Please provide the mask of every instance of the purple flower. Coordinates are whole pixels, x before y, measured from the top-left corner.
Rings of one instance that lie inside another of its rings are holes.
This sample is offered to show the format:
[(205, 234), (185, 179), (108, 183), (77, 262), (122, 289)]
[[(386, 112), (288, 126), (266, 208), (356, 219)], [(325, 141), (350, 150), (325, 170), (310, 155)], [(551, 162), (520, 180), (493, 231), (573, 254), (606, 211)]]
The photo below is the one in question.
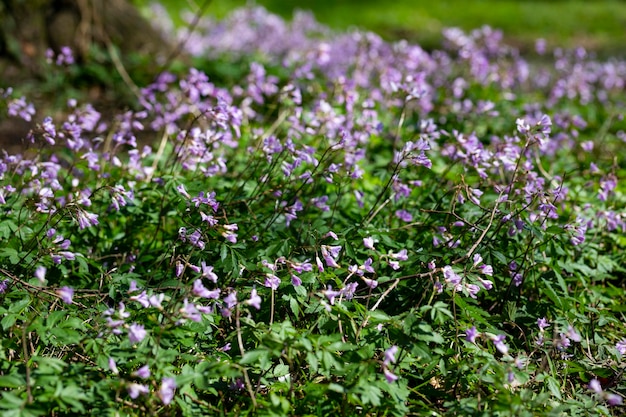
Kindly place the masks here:
[(485, 280), (479, 277), (477, 277), (478, 281), (482, 284), (485, 289), (489, 291), (490, 290), (493, 288), (493, 282), (489, 280)]
[(130, 383), (127, 388), (129, 395), (132, 399), (134, 399), (138, 398), (141, 394), (145, 394), (149, 393), (149, 389), (147, 385), (134, 383)]
[(340, 266), (336, 262), (336, 260), (339, 256), (341, 250), (341, 246), (321, 245), (320, 249), (325, 262), (326, 262), (327, 266), (337, 268)]
[(399, 261), (404, 261), (408, 260), (408, 253), (406, 249), (403, 249), (396, 253), (389, 253), (389, 255), (390, 257)]
[(259, 295), (258, 297), (257, 291), (254, 287), (251, 292), (250, 299), (246, 300), (244, 304), (250, 305), (259, 310), (261, 305), (261, 299)]
[(335, 299), (337, 297), (342, 293), (339, 291), (334, 291), (330, 285), (328, 285), (327, 290), (322, 291), (322, 292), (328, 299), (331, 305), (334, 305)]
[(506, 335), (499, 335), (492, 338), (494, 345), (498, 351), (504, 355), (508, 354), (508, 347), (504, 342), (505, 337), (506, 339)]
[(175, 274), (177, 278), (181, 276), (184, 270), (184, 265), (179, 261), (177, 261), (175, 265)]
[(373, 279), (370, 279), (363, 277), (362, 278), (368, 288), (373, 289), (374, 289), (378, 286), (378, 282), (377, 281)]
[(202, 319), (201, 315), (194, 303), (189, 303), (187, 299), (184, 299), (183, 303), (183, 307), (180, 310), (184, 317), (191, 320), (196, 322), (200, 322)]
[(210, 280), (215, 283), (217, 282), (218, 278), (218, 277), (213, 271), (214, 267), (212, 266), (207, 266), (205, 262), (203, 260), (201, 263), (202, 275), (202, 277), (206, 278)]
[(470, 327), (472, 328), (467, 329), (466, 334), (465, 340), (466, 340), (472, 343), (475, 343), (476, 338), (479, 334), (475, 326)]
[(622, 397), (616, 394), (606, 392), (605, 394), (605, 398), (608, 404), (612, 406), (622, 405), (623, 401)]
[(133, 371), (133, 375), (143, 379), (149, 378), (151, 374), (150, 370), (148, 365), (145, 365), (141, 367), (134, 372)]
[(365, 237), (367, 238), (363, 238), (363, 244), (366, 249), (374, 249), (374, 242), (373, 238), (369, 237)]
[(396, 217), (405, 222), (411, 222), (413, 219), (413, 217), (410, 212), (409, 212), (405, 210), (397, 210), (395, 213)]
[(481, 265), (479, 268), (483, 274), (487, 275), (488, 276), (493, 276), (493, 269), (491, 265)]
[(443, 267), (443, 274), (446, 282), (450, 283), (450, 284), (455, 286), (459, 284), (461, 284), (460, 283), (462, 279), (459, 275), (454, 272), (451, 266), (447, 265)]
[(618, 351), (621, 355), (626, 355), (626, 339), (622, 339), (621, 341), (617, 342), (615, 346)]
[(40, 266), (37, 267), (34, 273), (35, 278), (37, 278), (42, 284), (45, 282), (45, 278), (47, 270), (46, 267), (40, 265)]
[(143, 325), (137, 324), (138, 323), (134, 323), (129, 326), (128, 332), (128, 336), (131, 343), (138, 343), (140, 342), (146, 337), (147, 333)]
[(95, 226), (99, 224), (98, 215), (84, 211), (85, 210), (79, 210), (77, 213), (77, 219), (80, 229), (84, 229), (90, 226)]
[(371, 258), (368, 258), (364, 263), (363, 265), (359, 267), (359, 270), (362, 270), (369, 273), (375, 273), (375, 271), (372, 266), (371, 266), (373, 262)]
[(390, 384), (398, 379), (398, 376), (394, 374), (385, 367), (383, 371), (385, 377)]
[(0, 294), (5, 293), (8, 287), (8, 279), (6, 279), (1, 281), (0, 282)]
[(150, 305), (155, 308), (160, 309), (162, 309), (162, 303), (164, 299), (165, 295), (161, 293), (157, 295), (151, 295), (148, 300)]
[(149, 307), (150, 306), (150, 302), (146, 292), (145, 290), (140, 293), (141, 294), (135, 295), (130, 297), (130, 300), (135, 301), (139, 303), (145, 308)]
[(576, 342), (581, 342), (582, 339), (580, 334), (572, 327), (574, 326), (569, 325), (568, 328), (567, 336), (573, 341)]
[(170, 404), (174, 397), (175, 391), (177, 386), (174, 378), (169, 378), (167, 377), (162, 379), (162, 383), (159, 392), (159, 396), (163, 403), (166, 405)]
[(62, 287), (56, 291), (57, 293), (61, 298), (64, 303), (68, 304), (72, 304), (73, 300), (74, 290), (69, 287), (65, 286), (63, 287)]
[(279, 278), (276, 275), (268, 273), (266, 275), (265, 283), (264, 281), (264, 286), (272, 289), (273, 290), (277, 290), (281, 282)]
[(194, 295), (204, 298), (211, 299), (215, 299), (219, 298), (220, 289), (208, 290), (202, 283), (201, 279), (198, 279), (194, 282), (192, 291)]
[(384, 351), (384, 359), (383, 363), (386, 365), (389, 365), (389, 363), (394, 363), (397, 361), (396, 360), (395, 356), (398, 351), (398, 346), (394, 345)]
[(598, 380), (594, 378), (589, 382), (588, 387), (591, 391), (593, 391), (598, 394), (601, 394), (603, 391), (602, 387), (599, 381), (600, 380)]
[(116, 363), (114, 359), (110, 357), (108, 359), (108, 364), (109, 368), (113, 374), (118, 375), (119, 373), (119, 371), (116, 365)]
[(230, 309), (234, 307), (237, 304), (236, 291), (234, 291), (227, 295), (223, 300), (226, 305), (227, 308)]
[(537, 321), (537, 324), (540, 330), (541, 331), (542, 331), (548, 327), (550, 326), (550, 325), (545, 317), (541, 318), (540, 317)]
[(291, 274), (291, 282), (294, 287), (297, 287), (301, 285), (302, 284), (302, 280), (297, 276), (295, 274)]

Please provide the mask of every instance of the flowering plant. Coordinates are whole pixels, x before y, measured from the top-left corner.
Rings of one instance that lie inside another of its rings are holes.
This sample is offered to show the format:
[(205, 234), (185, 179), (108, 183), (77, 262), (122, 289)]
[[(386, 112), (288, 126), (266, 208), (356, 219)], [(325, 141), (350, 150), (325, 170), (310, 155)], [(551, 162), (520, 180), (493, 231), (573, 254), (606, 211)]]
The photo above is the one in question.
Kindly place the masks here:
[[(26, 98), (8, 89), (2, 92), (3, 115), (32, 121), (31, 150), (22, 154), (4, 153), (0, 162), (0, 360), (0, 407), (4, 415), (68, 415), (82, 413), (145, 415), (264, 414), (273, 415), (404, 414), (453, 415), (621, 414), (626, 333), (622, 316), (625, 232), (622, 149), (626, 127), (618, 106), (623, 105), (626, 62), (596, 62), (583, 53), (557, 51), (553, 69), (525, 61), (516, 50), (501, 43), (499, 33), (487, 27), (468, 33), (448, 29), (444, 49), (429, 53), (407, 42), (388, 43), (371, 33), (333, 33), (302, 14), (290, 25), (258, 8), (235, 11), (226, 26), (210, 21), (200, 25), (190, 54), (208, 54), (225, 63), (241, 54), (258, 58), (236, 83), (220, 85), (199, 68), (161, 75), (140, 90), (135, 109), (105, 118), (93, 105), (70, 100), (61, 120), (40, 116)], [(65, 48), (59, 57), (49, 54), (50, 65), (76, 66)]]

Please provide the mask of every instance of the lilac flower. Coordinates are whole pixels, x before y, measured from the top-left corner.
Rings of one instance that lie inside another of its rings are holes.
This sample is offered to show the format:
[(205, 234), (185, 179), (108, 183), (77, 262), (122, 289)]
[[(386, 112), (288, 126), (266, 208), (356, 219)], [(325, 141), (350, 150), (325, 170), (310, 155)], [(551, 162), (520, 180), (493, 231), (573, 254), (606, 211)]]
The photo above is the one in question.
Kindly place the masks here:
[(603, 391), (602, 387), (599, 381), (600, 380), (598, 380), (594, 378), (589, 382), (588, 387), (589, 389), (598, 394), (601, 394)]
[(323, 236), (326, 237), (330, 237), (334, 239), (334, 240), (338, 240), (338, 237), (336, 233), (332, 231), (330, 231), (326, 233), (327, 234)]
[(151, 306), (160, 310), (163, 308), (162, 305), (165, 295), (162, 293), (154, 295), (151, 295), (148, 300), (150, 305)]
[(144, 379), (146, 379), (150, 377), (151, 373), (148, 365), (144, 365), (135, 371), (132, 375)]
[(442, 269), (445, 280), (445, 281), (454, 286), (459, 285), (462, 279), (459, 275), (454, 272), (451, 266), (447, 265)]
[(213, 271), (214, 267), (212, 266), (207, 266), (205, 262), (203, 260), (201, 263), (202, 275), (202, 277), (206, 278), (210, 280), (214, 283), (216, 283), (218, 279), (218, 277)]
[(592, 141), (583, 141), (585, 142), (581, 142), (580, 145), (583, 150), (587, 152), (591, 152), (593, 150), (594, 146), (594, 142)]
[(119, 371), (116, 365), (116, 363), (114, 359), (110, 357), (108, 359), (108, 363), (109, 369), (114, 375), (118, 375), (119, 373)]
[(539, 131), (545, 135), (548, 135), (551, 131), (552, 122), (549, 116), (545, 114), (543, 114), (540, 119), (537, 123), (536, 125), (539, 129)]
[(340, 249), (341, 251), (341, 246), (335, 246), (321, 245), (320, 249), (321, 249), (322, 256), (328, 267), (338, 268), (339, 266), (336, 261), (339, 255)]
[(62, 287), (56, 291), (57, 293), (61, 298), (64, 303), (68, 304), (72, 304), (73, 300), (74, 290), (69, 287), (65, 286), (63, 287)]
[(7, 279), (0, 281), (0, 294), (1, 294), (5, 293), (8, 287), (9, 280)]
[(612, 406), (622, 405), (623, 401), (623, 399), (620, 395), (607, 392), (605, 392), (605, 398), (608, 404)]
[(198, 279), (194, 282), (192, 291), (194, 295), (204, 298), (211, 299), (219, 299), (220, 290), (219, 288), (214, 290), (208, 290), (202, 283), (201, 279)]
[(475, 299), (477, 298), (477, 294), (480, 290), (480, 288), (478, 285), (472, 284), (466, 284), (465, 286), (468, 292), (469, 296)]
[(327, 289), (321, 292), (328, 298), (328, 299), (331, 305), (334, 305), (335, 299), (337, 297), (342, 294), (341, 293), (340, 291), (336, 291), (332, 289), (332, 286), (328, 285)]
[(508, 347), (504, 342), (505, 337), (506, 339), (506, 335), (501, 334), (503, 335), (494, 336), (492, 339), (494, 345), (498, 351), (504, 355), (508, 354)]
[(493, 282), (490, 280), (486, 280), (479, 277), (476, 277), (478, 280), (488, 292), (490, 290), (493, 288)]
[(582, 339), (580, 334), (572, 327), (574, 326), (569, 325), (568, 328), (567, 336), (573, 341), (576, 342), (581, 342)]
[(272, 289), (273, 290), (277, 290), (280, 284), (281, 280), (277, 276), (273, 274), (267, 273), (265, 279), (264, 286)]
[(475, 326), (473, 326), (467, 330), (465, 340), (469, 341), (471, 343), (475, 343), (476, 338), (479, 334)]
[(183, 273), (184, 269), (184, 265), (179, 261), (177, 261), (175, 265), (175, 275), (177, 278), (181, 276)]
[(358, 286), (358, 282), (351, 282), (346, 285), (340, 292), (340, 293), (344, 295), (347, 300), (351, 300), (353, 298), (354, 294), (355, 293)]
[(34, 273), (35, 279), (36, 277), (39, 281), (39, 282), (43, 284), (45, 281), (46, 271), (47, 271), (46, 267), (40, 265), (40, 266), (37, 267)]
[(18, 99), (14, 99), (8, 103), (8, 108), (7, 112), (9, 116), (18, 116), (29, 123), (32, 119), (32, 117), (35, 113), (35, 109), (32, 103), (27, 103), (25, 97), (22, 97)]
[(384, 365), (389, 365), (390, 363), (394, 363), (397, 361), (396, 360), (395, 356), (398, 351), (398, 347), (396, 345), (392, 345), (391, 347), (384, 351), (384, 359), (383, 361)]
[(566, 349), (571, 345), (571, 341), (570, 340), (565, 334), (561, 333), (558, 334), (560, 338), (557, 342), (557, 348), (562, 351)]
[(186, 198), (189, 199), (191, 199), (191, 197), (186, 190), (185, 186), (182, 184), (181, 184), (176, 187), (176, 189), (177, 191)]
[(476, 266), (482, 263), (483, 259), (481, 255), (479, 254), (474, 254), (473, 259), (473, 266)]
[(191, 244), (196, 247), (202, 250), (205, 248), (205, 243), (202, 239), (202, 235), (200, 231), (201, 230), (196, 229), (192, 234), (187, 236), (188, 239)]
[(615, 346), (617, 350), (622, 356), (626, 355), (626, 339), (622, 339), (621, 341), (617, 342)]
[(295, 274), (291, 274), (291, 282), (294, 287), (297, 287), (301, 285), (302, 284), (302, 280), (297, 276)]
[(541, 318), (540, 317), (537, 321), (537, 326), (539, 327), (540, 331), (544, 331), (546, 328), (550, 326), (550, 325), (545, 317)]
[(226, 305), (227, 308), (230, 309), (236, 306), (237, 302), (236, 291), (232, 291), (234, 292), (229, 293), (223, 300)]
[(316, 263), (319, 272), (324, 272), (324, 267), (322, 262), (319, 257), (320, 256), (316, 256)]
[(405, 210), (397, 210), (395, 213), (396, 217), (405, 222), (411, 222), (413, 219), (413, 217), (410, 212), (409, 212)]
[(150, 302), (146, 291), (145, 290), (140, 293), (141, 294), (135, 295), (130, 297), (130, 300), (135, 301), (141, 304), (144, 308), (148, 308), (150, 306)]
[(98, 219), (98, 215), (84, 211), (85, 210), (78, 210), (77, 214), (77, 219), (80, 229), (84, 229), (90, 226), (95, 226), (99, 224)]
[(523, 135), (525, 135), (529, 133), (530, 129), (530, 125), (527, 124), (524, 119), (519, 118), (516, 120), (517, 130), (517, 131)]
[(261, 305), (261, 301), (262, 301), (255, 288), (253, 288), (251, 292), (250, 299), (246, 300), (244, 304), (250, 305), (259, 310)]
[(136, 323), (134, 323), (129, 326), (128, 332), (128, 336), (131, 343), (133, 344), (141, 342), (146, 336), (147, 334), (146, 329), (145, 331), (144, 326)]
[(362, 277), (362, 279), (365, 283), (367, 287), (373, 290), (373, 289), (377, 288), (379, 282), (373, 279), (369, 279), (365, 277)]
[(394, 374), (385, 367), (383, 370), (384, 375), (388, 382), (391, 383), (397, 380), (398, 378), (398, 376)]
[(135, 399), (139, 397), (140, 395), (149, 393), (149, 387), (146, 385), (142, 384), (138, 384), (133, 382), (129, 384), (127, 388), (129, 395), (131, 399)]
[(369, 237), (365, 237), (367, 238), (363, 238), (363, 244), (366, 249), (370, 249), (374, 250), (374, 242), (373, 238)]
[(493, 269), (491, 265), (481, 265), (479, 268), (483, 274), (487, 275), (488, 276), (493, 276)]
[(390, 257), (399, 261), (404, 261), (408, 260), (408, 254), (406, 249), (403, 249), (396, 253), (394, 253), (390, 252), (389, 255)]
[(183, 299), (183, 306), (180, 310), (180, 311), (184, 317), (191, 320), (196, 322), (200, 322), (202, 319), (200, 312), (199, 312), (194, 303), (189, 303), (187, 299)]
[(364, 271), (370, 273), (375, 273), (375, 271), (371, 265), (372, 265), (373, 261), (371, 258), (368, 258), (364, 263), (363, 265), (359, 266), (359, 270)]
[(174, 397), (175, 392), (177, 385), (174, 378), (169, 378), (167, 377), (162, 379), (162, 383), (159, 392), (159, 396), (163, 403), (166, 405), (170, 404)]

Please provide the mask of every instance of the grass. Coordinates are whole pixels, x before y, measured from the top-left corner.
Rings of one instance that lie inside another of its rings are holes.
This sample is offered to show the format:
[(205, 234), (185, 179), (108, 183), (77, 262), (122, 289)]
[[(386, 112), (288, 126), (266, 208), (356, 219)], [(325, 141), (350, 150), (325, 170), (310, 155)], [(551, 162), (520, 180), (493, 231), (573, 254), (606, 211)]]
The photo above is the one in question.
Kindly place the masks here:
[[(371, 0), (256, 0), (258, 4), (288, 19), (295, 9), (311, 10), (319, 21), (337, 29), (356, 27), (374, 31), (389, 40), (405, 38), (411, 41), (416, 41), (428, 48), (435, 47), (440, 41), (441, 30), (446, 27), (456, 26), (466, 30), (488, 25), (503, 30), (507, 42), (525, 51), (533, 48), (536, 39), (545, 38), (549, 47), (561, 47), (572, 48), (581, 45), (602, 55), (623, 55), (626, 36), (626, 2), (613, 0), (597, 1), (571, 0), (556, 1), (476, 0), (469, 1), (457, 0), (424, 1), (414, 0), (396, 0), (392, 4)], [(247, 4), (242, 0), (213, 0), (207, 9), (210, 14), (222, 16), (232, 9)], [(162, 2), (173, 15), (177, 15), (186, 2), (174, 0), (167, 0)], [(147, 4), (148, 0), (140, 0), (140, 4)]]

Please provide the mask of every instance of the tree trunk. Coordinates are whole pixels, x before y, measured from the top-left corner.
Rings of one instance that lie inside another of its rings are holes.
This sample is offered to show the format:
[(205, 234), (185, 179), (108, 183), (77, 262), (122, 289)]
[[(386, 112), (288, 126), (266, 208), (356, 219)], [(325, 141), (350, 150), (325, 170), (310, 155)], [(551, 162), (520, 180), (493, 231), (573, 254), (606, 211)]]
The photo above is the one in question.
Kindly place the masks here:
[(69, 46), (79, 61), (86, 59), (88, 50), (95, 45), (106, 47), (112, 45), (118, 48), (123, 57), (126, 53), (135, 52), (166, 56), (171, 50), (164, 38), (139, 12), (128, 0), (0, 0), (0, 70), (5, 78), (2, 83), (13, 75), (24, 74), (24, 70), (30, 75), (36, 74), (41, 70), (40, 65), (48, 48), (58, 51), (63, 46)]
[[(128, 0), (0, 0), (0, 93), (3, 88), (29, 85), (31, 90), (33, 85), (46, 80), (46, 50), (51, 49), (57, 54), (63, 46), (71, 47), (76, 62), (80, 64), (89, 60), (89, 52), (94, 46), (111, 53), (115, 47), (116, 58), (123, 63), (129, 53), (145, 54), (156, 61), (155, 70), (162, 63), (157, 58), (170, 56), (172, 48), (161, 33), (153, 27)], [(0, 150), (23, 151), (24, 139), (37, 120), (27, 122), (18, 117), (8, 117), (0, 113)], [(110, 97), (111, 90), (102, 88), (95, 80), (96, 86), (82, 85), (92, 102), (97, 103), (100, 110), (108, 108), (117, 97)], [(58, 95), (37, 95), (28, 97), (39, 111), (36, 119), (40, 119), (39, 110), (54, 107), (47, 101), (56, 99)], [(118, 66), (111, 71), (120, 71)]]

